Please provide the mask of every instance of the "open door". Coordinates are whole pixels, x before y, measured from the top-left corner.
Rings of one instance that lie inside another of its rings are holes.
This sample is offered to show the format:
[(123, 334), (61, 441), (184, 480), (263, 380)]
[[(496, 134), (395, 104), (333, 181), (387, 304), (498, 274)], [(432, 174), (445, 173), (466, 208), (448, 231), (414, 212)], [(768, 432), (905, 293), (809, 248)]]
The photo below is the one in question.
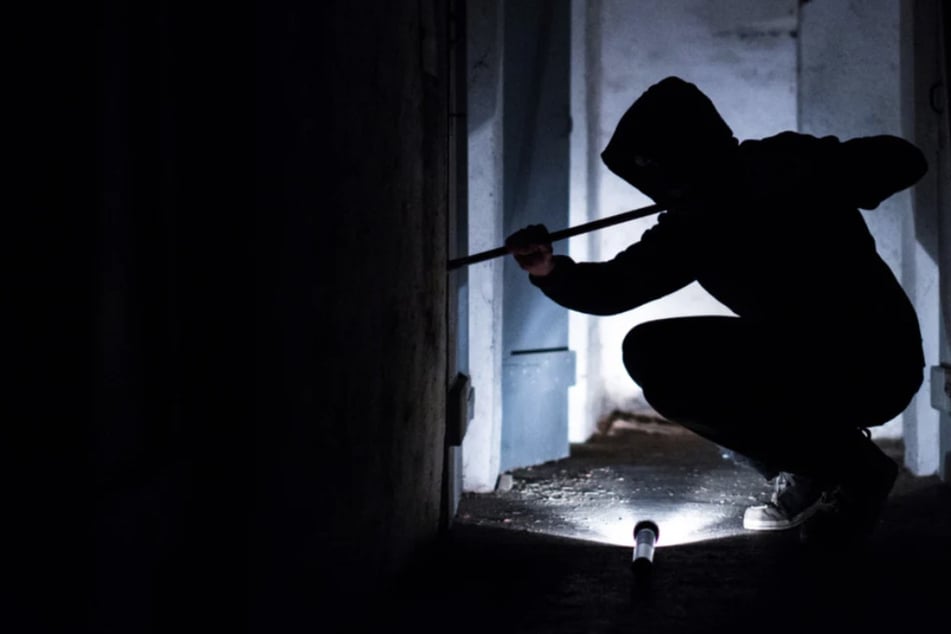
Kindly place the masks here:
[[(553, 230), (569, 225), (570, 46), (570, 0), (538, 0), (504, 3), (504, 37), (503, 50), (504, 88), (504, 180), (503, 224), (506, 235), (528, 224), (544, 224)], [(542, 295), (510, 257), (504, 264), (502, 379), (502, 418), (500, 467), (502, 471), (565, 457), (569, 452), (567, 390), (574, 381), (574, 353), (568, 349), (568, 312)]]

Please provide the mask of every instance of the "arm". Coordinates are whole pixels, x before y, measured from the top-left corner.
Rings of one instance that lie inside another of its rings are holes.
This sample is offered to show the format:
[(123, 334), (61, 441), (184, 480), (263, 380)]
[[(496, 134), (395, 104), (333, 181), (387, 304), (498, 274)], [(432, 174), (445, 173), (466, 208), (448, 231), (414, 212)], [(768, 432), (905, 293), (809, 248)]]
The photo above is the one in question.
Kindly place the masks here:
[[(527, 247), (522, 250), (533, 254), (528, 259), (520, 252), (516, 256), (522, 267), (530, 273), (529, 280), (555, 302), (569, 309), (596, 315), (612, 315), (629, 310), (682, 288), (696, 279), (693, 269), (691, 253), (681, 225), (666, 212), (659, 216), (658, 224), (645, 232), (640, 241), (632, 245), (609, 261), (596, 263), (577, 263), (567, 256), (551, 256), (550, 245), (535, 249)], [(516, 233), (508, 242), (519, 242)], [(531, 237), (539, 240), (537, 233)]]
[(873, 209), (890, 196), (913, 185), (926, 173), (928, 166), (923, 153), (914, 145), (900, 138), (886, 135), (852, 139), (842, 143), (838, 149), (838, 155), (832, 166), (838, 165), (842, 172), (843, 192), (851, 203), (860, 208), (869, 210)]
[(763, 204), (773, 205), (780, 201), (798, 200), (804, 202), (819, 199), (828, 200), (851, 208), (874, 209), (885, 199), (917, 182), (927, 170), (927, 164), (921, 151), (911, 143), (894, 136), (884, 135), (856, 138), (843, 142), (834, 136), (817, 137), (793, 132), (784, 132), (766, 139), (745, 143), (744, 162), (746, 188), (754, 199)]

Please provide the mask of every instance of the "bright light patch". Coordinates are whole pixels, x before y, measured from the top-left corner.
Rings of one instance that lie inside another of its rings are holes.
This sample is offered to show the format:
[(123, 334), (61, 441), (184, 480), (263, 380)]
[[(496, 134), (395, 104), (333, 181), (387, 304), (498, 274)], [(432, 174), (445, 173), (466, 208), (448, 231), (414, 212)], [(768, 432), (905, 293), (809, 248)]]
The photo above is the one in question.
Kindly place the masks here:
[(659, 526), (658, 548), (726, 537), (743, 533), (741, 523), (734, 516), (732, 507), (725, 508), (706, 504), (675, 504), (668, 503), (661, 505), (640, 504), (635, 508), (618, 507), (606, 509), (575, 520), (577, 533), (572, 536), (620, 546), (634, 546), (633, 528), (638, 521), (651, 519)]

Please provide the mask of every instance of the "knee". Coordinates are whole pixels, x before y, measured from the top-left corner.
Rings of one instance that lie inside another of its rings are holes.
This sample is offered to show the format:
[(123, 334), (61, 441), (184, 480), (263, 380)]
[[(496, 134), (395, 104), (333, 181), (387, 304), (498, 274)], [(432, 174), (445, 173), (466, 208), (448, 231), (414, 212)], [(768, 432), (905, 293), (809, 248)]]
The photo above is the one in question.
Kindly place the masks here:
[(651, 407), (663, 416), (671, 420), (678, 420), (680, 413), (678, 409), (678, 402), (684, 400), (677, 397), (678, 391), (676, 385), (677, 368), (671, 365), (670, 355), (664, 353), (664, 329), (649, 322), (633, 328), (626, 336), (623, 342), (623, 362), (630, 377), (641, 388), (644, 397)]
[(643, 388), (645, 383), (650, 379), (657, 364), (658, 358), (656, 350), (656, 340), (651, 333), (653, 329), (648, 322), (637, 326), (628, 332), (622, 344), (623, 362), (628, 373), (635, 382)]

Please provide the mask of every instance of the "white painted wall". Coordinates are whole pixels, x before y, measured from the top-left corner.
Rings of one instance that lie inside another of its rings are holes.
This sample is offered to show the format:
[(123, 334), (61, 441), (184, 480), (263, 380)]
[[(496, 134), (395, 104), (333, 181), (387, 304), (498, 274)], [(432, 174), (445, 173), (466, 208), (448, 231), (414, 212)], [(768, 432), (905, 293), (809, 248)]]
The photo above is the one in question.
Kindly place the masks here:
[[(602, 217), (651, 203), (648, 199), (605, 168), (598, 158), (623, 113), (638, 96), (652, 84), (669, 75), (677, 75), (698, 85), (711, 99), (739, 139), (757, 138), (796, 128), (796, 56), (797, 0), (703, 0), (653, 1), (597, 0), (579, 3), (584, 6), (585, 31), (572, 42), (581, 48), (575, 56), (583, 55), (585, 72), (574, 75), (585, 84), (574, 88), (573, 114), (577, 118), (572, 132), (579, 140), (571, 147), (577, 166), (572, 182), (572, 223)], [(702, 314), (731, 314), (728, 310), (695, 284), (672, 295), (619, 316), (572, 320), (571, 348), (589, 350), (583, 378), (571, 410), (574, 441), (591, 432), (598, 417), (614, 409), (641, 410), (647, 407), (637, 386), (630, 379), (622, 364), (621, 345), (625, 334), (637, 324), (658, 318)], [(578, 260), (607, 260), (633, 242), (657, 220), (650, 218), (599, 231), (588, 240), (569, 243), (570, 254)], [(577, 116), (584, 116), (586, 125), (578, 125)]]
[[(594, 118), (589, 117), (589, 104), (596, 105), (597, 93), (589, 89), (587, 78), (595, 70), (597, 59), (589, 60), (588, 50), (595, 47), (596, 28), (589, 28), (588, 14), (591, 6), (598, 4), (583, 0), (571, 0), (571, 41), (570, 94), (572, 128), (570, 140), (569, 226), (576, 226), (592, 220), (590, 209), (596, 208), (596, 190), (588, 187), (597, 154), (589, 144), (589, 134)], [(569, 388), (568, 399), (569, 442), (583, 442), (589, 438), (599, 414), (594, 408), (589, 394), (599, 377), (598, 359), (600, 355), (597, 348), (590, 345), (596, 323), (590, 316), (569, 310), (569, 348), (575, 352), (576, 366), (575, 384)], [(594, 237), (591, 233), (568, 239), (569, 253), (579, 261), (590, 260)]]
[(949, 146), (947, 99), (947, 71), (944, 67), (941, 42), (942, 4), (939, 0), (907, 0), (901, 3), (903, 130), (906, 136), (917, 143), (929, 161), (929, 171), (913, 192), (911, 213), (905, 217), (903, 225), (903, 284), (914, 302), (921, 323), (927, 365), (924, 385), (904, 415), (905, 463), (913, 472), (924, 475), (939, 472), (946, 481), (949, 477), (948, 466), (951, 461), (951, 415), (934, 408), (931, 398), (931, 367), (942, 363), (951, 365), (951, 212), (951, 152)]
[[(901, 105), (899, 4), (889, 0), (869, 0), (861, 3), (833, 2), (811, 2), (801, 8), (799, 99), (800, 131), (818, 136), (835, 135), (842, 139), (877, 134), (891, 134), (902, 136)], [(905, 191), (893, 196), (874, 211), (863, 212), (880, 254), (898, 278), (902, 279), (903, 254), (905, 250), (902, 225), (911, 212), (911, 191)], [(875, 437), (900, 437), (902, 433), (902, 416), (872, 431)]]
[[(469, 128), (468, 168), (469, 172), (469, 254), (498, 247), (503, 241), (502, 89), (502, 10), (497, 0), (467, 3), (468, 124)], [(498, 476), (501, 443), (502, 325), (502, 259), (493, 260), (469, 266), (469, 365), (475, 396), (474, 415), (463, 441), (463, 487), (465, 491), (485, 492), (494, 490)]]
[[(867, 0), (863, 2), (811, 2), (801, 8), (800, 122), (802, 131), (818, 135), (834, 134), (842, 138), (887, 133), (917, 141), (914, 95), (905, 104), (903, 94), (915, 90), (915, 77), (904, 77), (902, 59), (902, 4), (889, 0)], [(929, 156), (932, 170), (915, 189), (896, 194), (877, 209), (863, 213), (881, 255), (902, 282), (919, 315), (927, 365), (938, 362), (939, 341), (938, 271), (934, 245), (923, 243), (920, 238), (930, 241), (938, 234), (923, 226), (936, 225), (938, 202), (925, 190), (935, 190), (937, 162)], [(923, 387), (905, 413), (883, 427), (873, 429), (874, 436), (904, 437), (907, 466), (916, 474), (936, 473), (938, 466), (938, 413), (930, 407), (930, 383), (927, 370)], [(914, 72), (914, 64), (905, 64), (904, 73)]]

